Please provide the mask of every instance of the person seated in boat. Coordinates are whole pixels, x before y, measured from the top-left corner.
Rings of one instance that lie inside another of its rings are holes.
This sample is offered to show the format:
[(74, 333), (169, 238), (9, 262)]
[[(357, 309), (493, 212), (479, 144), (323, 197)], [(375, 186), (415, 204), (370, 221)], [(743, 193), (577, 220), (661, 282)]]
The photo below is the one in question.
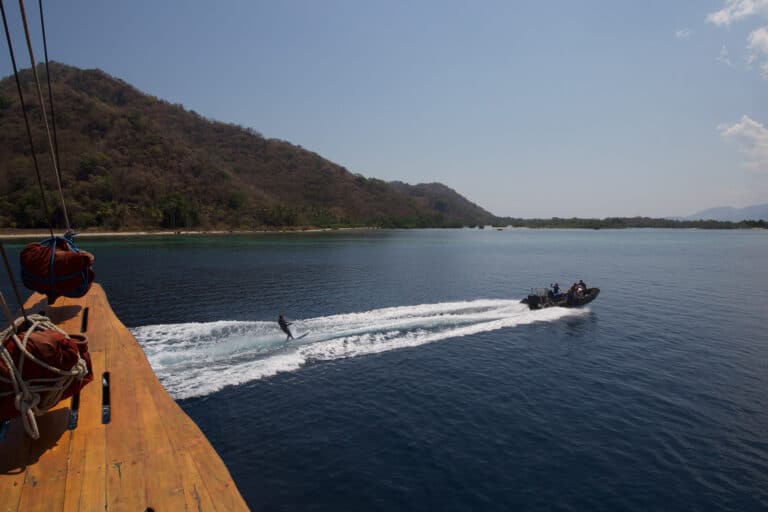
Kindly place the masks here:
[(286, 320), (283, 314), (279, 315), (278, 323), (282, 331), (287, 334), (287, 336), (286, 341), (287, 341), (294, 338), (288, 327), (288, 326), (292, 324)]
[(581, 297), (582, 295), (582, 291), (581, 287), (578, 282), (574, 282), (570, 288), (569, 293), (571, 297)]
[(566, 303), (569, 307), (573, 302), (573, 298), (575, 297), (576, 293), (576, 287), (577, 283), (573, 283), (566, 293)]
[(551, 289), (547, 291), (547, 296), (552, 300), (558, 300), (560, 297), (560, 292), (559, 294), (560, 289), (558, 283), (553, 284), (549, 284)]
[(583, 280), (579, 280), (578, 285), (581, 291), (581, 293), (586, 293), (588, 288), (587, 287)]

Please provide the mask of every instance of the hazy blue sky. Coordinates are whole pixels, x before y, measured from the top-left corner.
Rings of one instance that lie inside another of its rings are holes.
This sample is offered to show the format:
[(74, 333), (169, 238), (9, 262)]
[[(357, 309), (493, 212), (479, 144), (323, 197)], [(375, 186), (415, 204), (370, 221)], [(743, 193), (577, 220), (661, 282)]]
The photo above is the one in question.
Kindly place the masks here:
[[(266, 135), (296, 143), (365, 176), (411, 183), (441, 181), (499, 216), (678, 216), (713, 206), (743, 206), (768, 200), (768, 0), (520, 1), (220, 1), (67, 1), (48, 2), (45, 7), (50, 58), (83, 68), (99, 68), (149, 93), (213, 119), (249, 126)], [(28, 67), (16, 0), (5, 0), (19, 65)], [(42, 59), (37, 2), (25, 3), (33, 27), (38, 61)], [(2, 75), (12, 72), (6, 49), (0, 59)]]

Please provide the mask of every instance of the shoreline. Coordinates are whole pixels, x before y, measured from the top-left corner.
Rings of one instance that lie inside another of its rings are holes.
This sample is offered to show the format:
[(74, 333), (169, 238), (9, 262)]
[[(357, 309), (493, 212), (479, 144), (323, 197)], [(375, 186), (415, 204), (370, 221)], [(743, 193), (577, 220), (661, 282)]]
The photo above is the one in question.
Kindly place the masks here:
[[(375, 227), (343, 227), (341, 228), (323, 228), (289, 229), (247, 230), (207, 230), (203, 231), (191, 230), (180, 230), (146, 231), (142, 230), (126, 231), (92, 231), (74, 232), (78, 238), (93, 237), (125, 237), (203, 235), (240, 235), (277, 233), (281, 234), (294, 233), (314, 233), (334, 231), (352, 231), (375, 230), (382, 229)], [(15, 230), (11, 231), (0, 231), (0, 239), (50, 238), (50, 231), (26, 230)], [(62, 230), (54, 230), (55, 236), (62, 236)]]
[[(767, 228), (757, 227), (719, 228), (708, 228), (685, 226), (647, 227), (622, 227), (600, 228), (574, 227), (538, 227), (516, 226), (497, 227), (487, 226), (483, 228), (470, 227), (454, 228), (397, 228), (363, 227), (315, 228), (286, 229), (282, 228), (259, 230), (179, 230), (147, 231), (143, 230), (121, 231), (87, 231), (75, 233), (78, 238), (120, 238), (160, 236), (164, 237), (179, 236), (212, 236), (227, 235), (232, 236), (247, 235), (319, 233), (324, 232), (369, 231), (408, 229), (437, 229), (441, 230), (450, 229), (486, 231), (515, 231), (534, 230), (557, 231), (592, 231), (596, 230), (609, 231), (644, 230), (719, 231), (763, 231)], [(0, 240), (46, 239), (50, 237), (50, 232), (35, 230), (0, 230)], [(62, 230), (54, 231), (55, 236), (63, 236)]]

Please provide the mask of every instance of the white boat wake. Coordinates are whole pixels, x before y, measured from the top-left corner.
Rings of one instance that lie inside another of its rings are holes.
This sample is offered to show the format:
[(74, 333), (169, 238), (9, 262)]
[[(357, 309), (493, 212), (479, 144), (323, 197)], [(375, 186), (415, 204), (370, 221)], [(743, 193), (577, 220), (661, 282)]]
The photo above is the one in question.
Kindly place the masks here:
[(225, 321), (141, 326), (130, 330), (141, 345), (160, 381), (174, 398), (179, 399), (208, 395), (230, 385), (235, 385), (285, 372), (294, 371), (312, 361), (327, 361), (383, 352), (453, 338), (543, 321), (552, 321), (568, 316), (586, 314), (588, 309), (550, 308), (532, 312), (517, 300), (475, 300), (468, 301), (385, 308), (357, 313), (334, 315), (295, 321), (291, 328), (296, 336), (309, 332), (305, 338), (287, 343), (276, 322)]

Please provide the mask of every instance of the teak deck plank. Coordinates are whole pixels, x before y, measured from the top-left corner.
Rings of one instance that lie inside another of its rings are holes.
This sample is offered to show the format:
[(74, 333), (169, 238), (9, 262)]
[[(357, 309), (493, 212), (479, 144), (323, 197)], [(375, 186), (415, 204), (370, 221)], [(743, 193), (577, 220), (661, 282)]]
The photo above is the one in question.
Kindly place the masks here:
[(67, 465), (61, 465), (60, 461), (67, 459), (69, 450), (69, 436), (66, 430), (69, 416), (68, 409), (64, 408), (58, 408), (43, 416), (37, 418), (40, 438), (31, 444), (30, 458), (37, 459), (37, 464), (27, 466), (25, 484), (22, 490), (20, 505), (20, 510), (52, 510), (63, 509), (67, 472)]
[(70, 446), (67, 477), (65, 489), (64, 503), (63, 510), (65, 511), (81, 509), (81, 495), (85, 473), (85, 443), (81, 440), (75, 439), (81, 437), (77, 433), (73, 434), (69, 433)]
[[(26, 466), (31, 440), (26, 436), (23, 428), (11, 428), (7, 434), (5, 440), (0, 443), (0, 495), (2, 499), (0, 503), (0, 512), (16, 512), (19, 508), (19, 504), (26, 474)], [(14, 446), (16, 450), (3, 450), (2, 445)]]
[[(105, 448), (105, 432), (100, 422), (101, 402), (100, 378), (105, 366), (105, 357), (104, 344), (95, 341), (100, 339), (97, 332), (94, 337), (94, 329), (90, 328), (84, 333), (88, 338), (90, 355), (95, 380), (81, 390), (77, 429), (70, 432), (69, 457), (64, 510), (78, 510), (96, 506), (103, 503), (102, 478), (98, 476), (98, 471), (103, 471), (104, 459), (101, 455)], [(61, 323), (60, 327), (69, 332), (80, 332), (81, 310), (76, 317)], [(90, 307), (90, 295), (86, 305)]]
[[(68, 431), (70, 399), (65, 400), (44, 416), (38, 418), (41, 438), (34, 441), (27, 437), (19, 418), (12, 420), (6, 438), (0, 442), (0, 512), (73, 510), (142, 511), (151, 506), (154, 510), (235, 511), (248, 509), (223, 462), (200, 430), (160, 385), (138, 343), (114, 314), (101, 287), (95, 283), (90, 292), (81, 299), (60, 299), (50, 308), (42, 296), (35, 294), (26, 302), (30, 312), (46, 314), (68, 333), (79, 333), (84, 309), (89, 308), (87, 335), (95, 379), (81, 391), (77, 429)], [(111, 420), (102, 425), (102, 376), (105, 371), (110, 373)]]
[(78, 424), (77, 428), (71, 432), (70, 453), (70, 470), (68, 474), (68, 482), (76, 493), (67, 497), (67, 502), (76, 503), (80, 509), (93, 505), (102, 504), (104, 500), (104, 483), (105, 477), (101, 476), (104, 472), (106, 443), (105, 430), (100, 422), (101, 408), (101, 401), (100, 376), (104, 367), (104, 351), (97, 351), (90, 354), (94, 373), (94, 380), (81, 391)]
[[(107, 494), (117, 510), (131, 510), (131, 504), (137, 501), (146, 503), (147, 499), (143, 459), (142, 437), (133, 434), (137, 427), (138, 409), (136, 402), (136, 393), (130, 368), (132, 364), (131, 351), (120, 348), (109, 353), (112, 368), (110, 383), (111, 395), (115, 400), (111, 412), (113, 421), (106, 433), (108, 450), (106, 461), (108, 465)], [(104, 334), (108, 336), (115, 336), (111, 331)]]

